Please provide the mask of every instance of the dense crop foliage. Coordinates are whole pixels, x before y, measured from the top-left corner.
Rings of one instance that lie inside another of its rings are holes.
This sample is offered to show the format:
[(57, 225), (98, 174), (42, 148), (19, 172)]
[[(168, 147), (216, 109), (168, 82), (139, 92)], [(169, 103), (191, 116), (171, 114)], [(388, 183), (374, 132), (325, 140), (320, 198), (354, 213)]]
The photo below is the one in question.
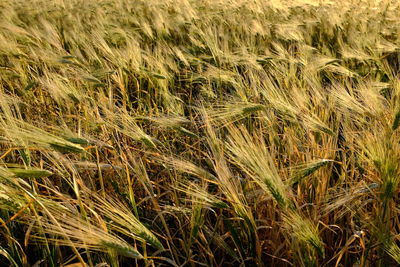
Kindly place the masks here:
[(14, 266), (56, 266), (74, 264), (93, 266), (391, 266), (400, 263), (399, 233), (400, 133), (400, 3), (396, 1), (354, 0), (330, 1), (202, 0), (1, 0), (0, 5), (0, 254), (2, 264)]

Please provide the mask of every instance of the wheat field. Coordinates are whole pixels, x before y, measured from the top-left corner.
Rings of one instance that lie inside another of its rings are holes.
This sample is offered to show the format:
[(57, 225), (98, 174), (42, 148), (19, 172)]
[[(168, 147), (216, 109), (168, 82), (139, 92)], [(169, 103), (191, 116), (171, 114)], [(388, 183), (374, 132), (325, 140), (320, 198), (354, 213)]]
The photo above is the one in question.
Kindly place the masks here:
[(400, 220), (399, 216), (400, 146), (400, 2), (395, 0), (319, 0), (1, 0), (0, 6), (0, 266), (91, 266), (354, 266), (395, 266), (400, 263)]

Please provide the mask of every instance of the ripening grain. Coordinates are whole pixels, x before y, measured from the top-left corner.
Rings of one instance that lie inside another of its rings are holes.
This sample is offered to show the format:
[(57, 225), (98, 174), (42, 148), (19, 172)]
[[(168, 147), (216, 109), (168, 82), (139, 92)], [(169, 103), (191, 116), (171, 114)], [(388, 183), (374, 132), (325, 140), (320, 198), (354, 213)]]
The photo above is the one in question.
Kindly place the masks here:
[(400, 263), (399, 217), (400, 161), (400, 3), (393, 0), (348, 0), (344, 1), (278, 0), (1, 0), (0, 5), (0, 261), (5, 266), (158, 266), (394, 266)]

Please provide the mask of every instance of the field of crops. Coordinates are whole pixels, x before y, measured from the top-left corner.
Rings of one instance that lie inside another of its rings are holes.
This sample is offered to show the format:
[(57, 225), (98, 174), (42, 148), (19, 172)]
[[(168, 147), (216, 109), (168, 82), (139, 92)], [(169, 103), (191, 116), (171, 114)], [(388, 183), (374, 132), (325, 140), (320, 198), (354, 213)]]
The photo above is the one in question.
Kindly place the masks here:
[(400, 2), (395, 0), (336, 0), (0, 0), (0, 266), (74, 266), (394, 266), (400, 262)]

